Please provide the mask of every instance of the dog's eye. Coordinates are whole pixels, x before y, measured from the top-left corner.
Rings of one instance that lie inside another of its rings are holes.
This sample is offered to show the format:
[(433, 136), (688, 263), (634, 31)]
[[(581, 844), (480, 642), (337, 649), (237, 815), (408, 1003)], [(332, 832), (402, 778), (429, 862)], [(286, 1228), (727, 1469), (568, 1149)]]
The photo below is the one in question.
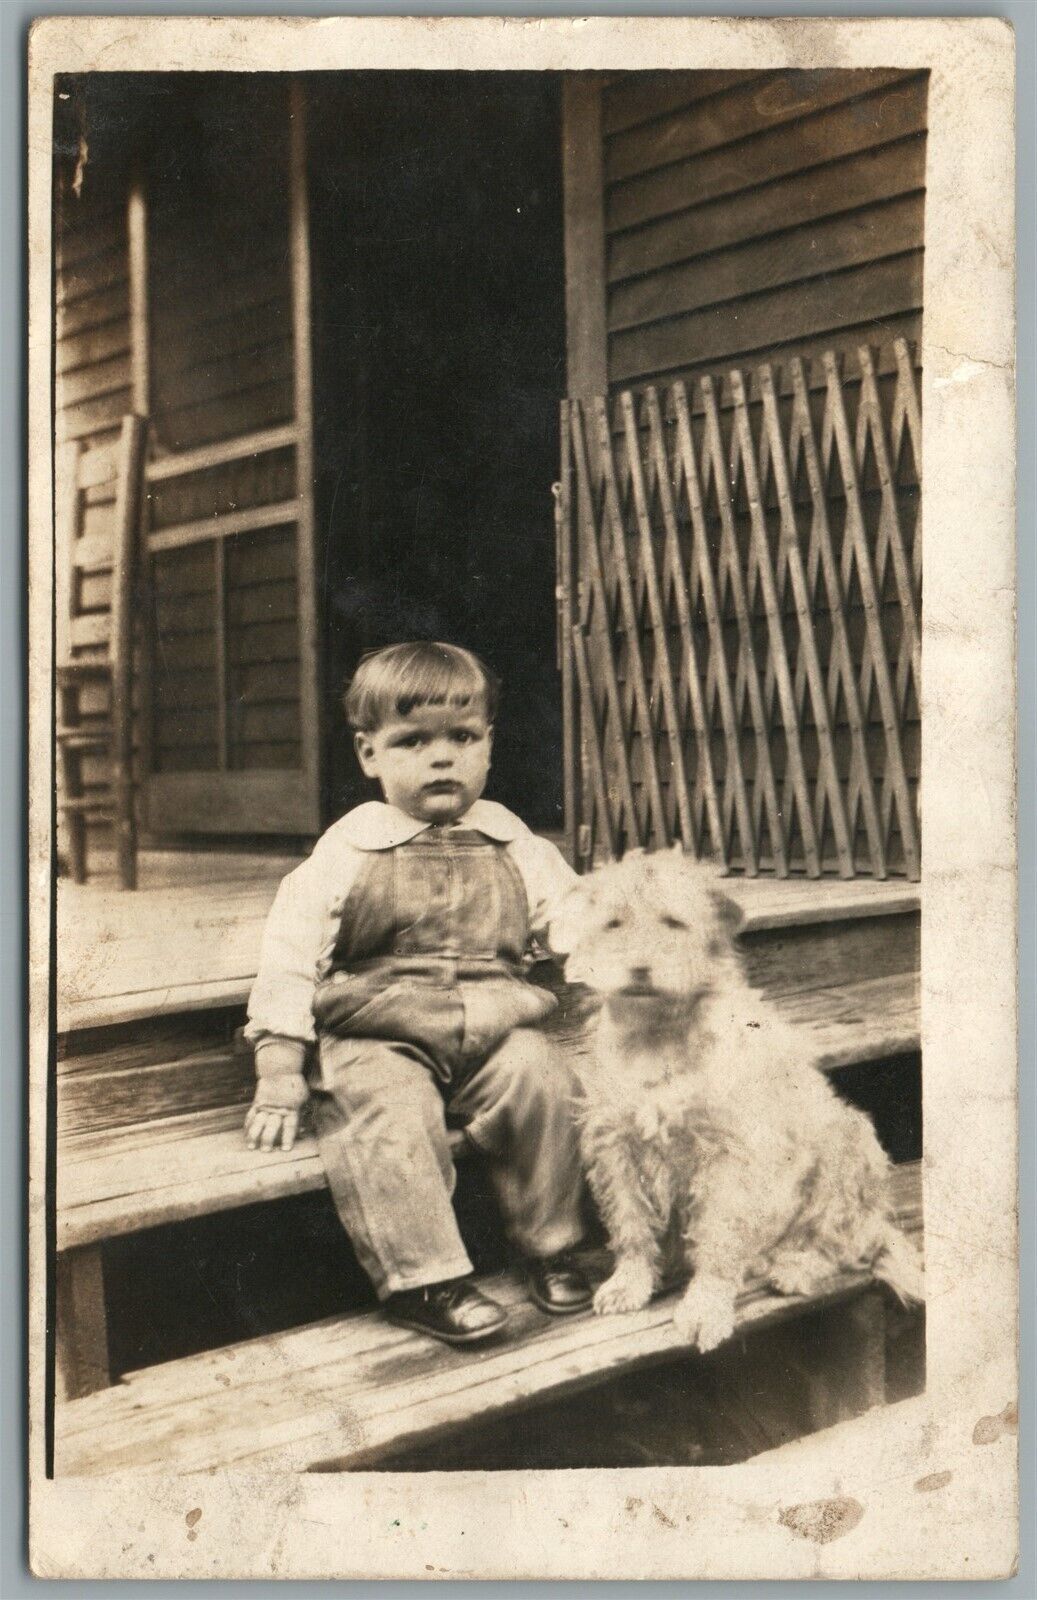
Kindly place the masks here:
[(613, 917), (606, 921), (603, 926), (606, 931), (618, 929), (622, 926), (622, 919), (618, 917)]
[(688, 925), (679, 919), (671, 915), (665, 915), (660, 918), (662, 925), (670, 929), (686, 931)]

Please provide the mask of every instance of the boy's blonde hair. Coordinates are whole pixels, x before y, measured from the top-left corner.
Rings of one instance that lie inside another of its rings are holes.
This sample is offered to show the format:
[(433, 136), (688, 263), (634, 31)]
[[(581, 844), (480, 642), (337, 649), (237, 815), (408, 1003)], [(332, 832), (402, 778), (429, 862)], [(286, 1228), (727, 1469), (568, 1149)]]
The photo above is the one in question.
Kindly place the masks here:
[(417, 706), (444, 705), (467, 708), (477, 701), (489, 724), (494, 722), (499, 698), (499, 681), (478, 656), (468, 650), (444, 643), (423, 641), (393, 645), (367, 653), (361, 660), (344, 696), (346, 718), (354, 730), (366, 733), (374, 732), (395, 716), (407, 717)]

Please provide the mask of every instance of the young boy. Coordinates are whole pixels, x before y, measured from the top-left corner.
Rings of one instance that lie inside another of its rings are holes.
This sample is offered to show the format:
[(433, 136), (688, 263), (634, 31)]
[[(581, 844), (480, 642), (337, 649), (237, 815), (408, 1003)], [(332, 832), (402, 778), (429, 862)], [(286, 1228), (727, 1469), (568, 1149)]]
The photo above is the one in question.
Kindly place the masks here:
[(452, 645), (418, 642), (388, 647), (362, 659), (344, 702), (362, 772), (379, 782), (385, 799), (349, 811), (322, 836), (309, 859), (282, 882), (267, 922), (246, 1032), (255, 1045), (258, 1086), (245, 1125), (250, 1147), (291, 1149), (309, 1089), (303, 1072), (308, 1043), (316, 1038), (320, 1051), (313, 1110), (319, 1145), (336, 1208), (391, 1320), (454, 1344), (476, 1343), (503, 1327), (505, 1311), (476, 1289), (450, 1200), (455, 1182), (445, 1115), (462, 1124), (468, 1140), (487, 1160), (509, 1236), (527, 1260), (532, 1298), (547, 1312), (566, 1315), (590, 1304), (590, 1287), (568, 1253), (580, 1238), (581, 1167), (571, 1110), (576, 1086), (559, 1048), (537, 1028), (555, 1006), (553, 996), (524, 980), (522, 962), (531, 934), (540, 934), (576, 878), (556, 849), (502, 806), (481, 799), (489, 770), (498, 685), (477, 657)]

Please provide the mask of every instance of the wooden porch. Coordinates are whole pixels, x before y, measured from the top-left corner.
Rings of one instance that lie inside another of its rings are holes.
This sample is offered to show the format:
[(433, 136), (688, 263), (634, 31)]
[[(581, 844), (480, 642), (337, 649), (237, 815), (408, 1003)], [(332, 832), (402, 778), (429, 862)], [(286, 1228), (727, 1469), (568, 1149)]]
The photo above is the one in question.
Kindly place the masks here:
[[(114, 856), (98, 855), (96, 872), (89, 883), (80, 885), (59, 878), (57, 891), (58, 1033), (220, 1006), (244, 1005), (254, 977), (263, 925), (280, 879), (303, 859), (299, 854), (155, 850), (140, 854), (138, 891), (128, 895), (119, 888)], [(920, 904), (919, 886), (901, 879), (749, 879), (733, 876), (727, 881), (731, 893), (744, 908), (746, 933), (864, 922), (877, 918), (917, 916)], [(917, 1049), (917, 1025), (905, 1028), (902, 1037)], [(814, 975), (804, 971), (802, 981), (809, 986)]]
[[(410, 494), (426, 472), (486, 449), (480, 434), (430, 436), (392, 483), (383, 439), (459, 384), (424, 358), (409, 400), (396, 323), (378, 315), (378, 284), (395, 313), (400, 234), (421, 241), (409, 265), (416, 285), (431, 283), (424, 229), (382, 155), (444, 129), (445, 104), (412, 125), (376, 83), (362, 119), (380, 130), (367, 153), (327, 139), (342, 118), (341, 87), (242, 81), (219, 193), (200, 171), (228, 118), (203, 81), (182, 84), (184, 123), (155, 132), (148, 84), (138, 107), (141, 163), (93, 141), (84, 196), (68, 187), (58, 211), (57, 436), (89, 459), (110, 446), (124, 414), (147, 420), (139, 540), (137, 783), (145, 838), (241, 841), (242, 849), (144, 850), (132, 895), (119, 890), (115, 858), (91, 853), (91, 882), (57, 884), (57, 1467), (60, 1472), (159, 1465), (360, 1466), (620, 1376), (675, 1357), (665, 1304), (614, 1330), (589, 1318), (549, 1327), (510, 1278), (492, 1284), (515, 1310), (506, 1349), (466, 1356), (393, 1333), (345, 1300), (341, 1316), (148, 1363), (111, 1359), (107, 1278), (114, 1253), (138, 1239), (141, 1253), (222, 1213), (305, 1205), (326, 1183), (312, 1138), (289, 1152), (249, 1153), (240, 1132), (253, 1066), (237, 1039), (275, 886), (300, 857), (255, 851), (259, 840), (313, 837), (328, 821), (321, 798), (347, 793), (348, 744), (323, 737), (320, 708), (366, 644), (383, 578), (406, 594), (388, 637), (434, 628), (495, 656), (501, 615), (528, 653), (503, 671), (516, 704), (561, 692), (558, 750), (498, 744), (496, 767), (512, 805), (535, 824), (524, 782), (555, 826), (548, 770), (564, 796), (569, 856), (587, 863), (638, 844), (708, 846), (734, 869), (748, 969), (801, 1031), (804, 1050), (827, 1072), (918, 1083), (918, 651), (921, 568), (918, 379), (925, 74), (889, 72), (820, 83), (807, 117), (799, 82), (758, 101), (758, 73), (562, 85), (566, 194), (529, 236), (523, 300), (552, 252), (559, 280), (513, 348), (540, 351), (528, 373), (493, 358), (478, 409), (516, 418), (523, 384), (556, 393), (557, 355), (569, 336), (559, 455), (515, 457), (506, 523), (526, 530), (502, 564), (500, 527), (473, 502), (467, 531), (447, 471), (443, 522), (420, 522)], [(883, 1297), (866, 1281), (841, 1281), (814, 1307), (748, 1297), (744, 1329), (820, 1319), (800, 1421), (813, 1428), (887, 1398)], [(67, 544), (93, 650), (111, 609), (110, 507), (91, 486)], [(920, 1224), (920, 1106), (910, 1103), (897, 1200), (909, 1225)], [(352, 353), (334, 339), (354, 303), (359, 327), (386, 325), (386, 341)], [(555, 162), (517, 154), (522, 184), (556, 193)], [(469, 615), (467, 552), (477, 525), (486, 590)], [(476, 181), (450, 154), (451, 183), (429, 196), (430, 216)], [(548, 484), (556, 472), (557, 619), (552, 619)], [(508, 259), (525, 260), (499, 218), (474, 232)], [(821, 118), (837, 162), (817, 177), (811, 139)], [(448, 240), (470, 283), (502, 275)], [(92, 753), (81, 762), (84, 806), (106, 775)], [(324, 323), (311, 290), (325, 280), (341, 290)], [(559, 1021), (568, 1049), (587, 1048), (578, 1016)], [(432, 307), (417, 299), (403, 332), (425, 330)], [(183, 181), (167, 176), (170, 141), (184, 152)], [(326, 137), (306, 148), (303, 102)], [(781, 1428), (756, 1430), (756, 1450), (783, 1442)], [(437, 345), (461, 348), (462, 314)], [(413, 564), (395, 528), (417, 531)], [(354, 236), (389, 242), (357, 257)], [(561, 316), (563, 226), (568, 308)]]
[[(488, 1353), (429, 1352), (417, 1336), (389, 1334), (364, 1310), (123, 1374), (111, 1370), (105, 1257), (111, 1243), (186, 1224), (259, 1205), (288, 1204), (326, 1187), (314, 1140), (305, 1133), (292, 1152), (249, 1152), (240, 1130), (253, 1079), (251, 1057), (237, 1042), (265, 918), (278, 883), (298, 856), (227, 852), (144, 852), (135, 894), (118, 888), (115, 859), (88, 885), (58, 882), (59, 1007), (57, 1214), (57, 1470), (98, 1471), (159, 1464), (190, 1470), (243, 1458), (253, 1465), (353, 1468), (448, 1448), (462, 1457), (488, 1416), (570, 1403), (569, 1396), (650, 1366), (663, 1369), (677, 1357), (665, 1303), (613, 1330), (588, 1317), (558, 1330), (530, 1307), (512, 1278), (494, 1277), (488, 1288), (512, 1307), (507, 1344)], [(745, 908), (744, 948), (750, 971), (802, 1031), (804, 1046), (826, 1070), (864, 1075), (914, 1059), (918, 1050), (918, 889), (903, 881), (731, 880), (729, 887)], [(882, 1297), (863, 1280), (839, 1280), (815, 1306), (749, 1295), (742, 1314), (746, 1336), (818, 1318), (807, 1405), (769, 1428), (748, 1433), (763, 1448), (883, 1401), (887, 1333)], [(912, 1229), (922, 1223), (918, 1162), (897, 1169), (897, 1206)], [(307, 1374), (325, 1368), (335, 1376), (335, 1415), (354, 1415), (356, 1439), (343, 1440), (325, 1402), (318, 1405)], [(271, 1424), (246, 1438), (234, 1424), (241, 1399), (254, 1397)], [(582, 1024), (563, 1006), (560, 1036), (575, 1055), (587, 1047)], [(279, 1400), (280, 1375), (298, 1354), (305, 1368)], [(694, 1382), (714, 1383), (713, 1369), (698, 1364)], [(415, 1403), (427, 1382), (436, 1389), (427, 1406)], [(748, 1382), (732, 1369), (724, 1384)]]

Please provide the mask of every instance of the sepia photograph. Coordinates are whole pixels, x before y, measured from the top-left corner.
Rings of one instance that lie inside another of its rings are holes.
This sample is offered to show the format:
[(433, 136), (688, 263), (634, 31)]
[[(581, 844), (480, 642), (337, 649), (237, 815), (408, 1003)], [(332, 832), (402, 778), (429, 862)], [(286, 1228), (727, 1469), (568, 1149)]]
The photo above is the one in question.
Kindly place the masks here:
[[(525, 69), (520, 63), (239, 69), (200, 56), (132, 70), (65, 65), (48, 76), (53, 645), (48, 678), (50, 951), (37, 1285), (43, 1317), (34, 1421), (45, 1481), (244, 1474), (463, 1476), (624, 1469), (765, 1468), (930, 1404), (926, 1324), (930, 1061), (922, 1030), (922, 889), (933, 866), (923, 649), (931, 526), (925, 426), (930, 66), (769, 62)], [(783, 1534), (821, 1546), (855, 1529), (865, 1512), (849, 1493), (778, 1511)], [(988, 1421), (996, 1442), (1015, 1426), (1008, 1394)], [(185, 1553), (206, 1529), (187, 1494)]]

